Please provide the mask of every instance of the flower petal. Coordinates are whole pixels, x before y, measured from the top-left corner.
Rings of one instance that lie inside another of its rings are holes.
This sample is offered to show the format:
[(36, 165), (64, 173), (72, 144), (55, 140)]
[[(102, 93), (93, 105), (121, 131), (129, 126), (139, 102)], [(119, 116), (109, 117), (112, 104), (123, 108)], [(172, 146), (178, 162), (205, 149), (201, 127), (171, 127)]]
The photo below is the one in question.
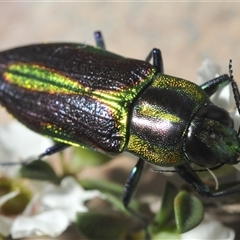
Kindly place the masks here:
[(183, 234), (181, 234), (181, 238), (185, 240), (186, 239), (197, 240), (202, 239), (200, 240), (215, 239), (234, 240), (235, 236), (235, 234), (234, 230), (221, 224), (221, 223), (215, 220), (209, 220), (205, 219), (202, 223), (195, 228), (190, 231)]
[(232, 118), (234, 122), (234, 128), (237, 132), (239, 129), (240, 124), (239, 119), (240, 117), (237, 109), (236, 109), (230, 113), (230, 115)]
[[(228, 84), (228, 85), (216, 93), (211, 96), (211, 98), (212, 102), (222, 108), (226, 109), (230, 111), (231, 110), (236, 106), (235, 101), (233, 97), (233, 93), (232, 88), (230, 84)], [(220, 75), (220, 67), (212, 62), (211, 60), (207, 59), (203, 61), (201, 66), (198, 71), (199, 79), (198, 77), (198, 82), (200, 85)]]
[(5, 237), (9, 236), (10, 234), (12, 224), (14, 220), (14, 218), (10, 218), (3, 215), (0, 215), (0, 234), (4, 236)]
[(59, 236), (64, 231), (65, 231), (69, 224), (69, 222), (65, 215), (61, 210), (53, 209), (54, 210), (49, 210), (33, 216), (20, 216), (15, 219), (12, 225), (11, 232), (12, 238), (17, 238), (35, 236), (40, 236), (47, 235), (53, 237)]
[(198, 77), (198, 82), (200, 85), (218, 76), (219, 76), (220, 71), (220, 67), (219, 66), (214, 64), (211, 60), (207, 59), (205, 59), (202, 63), (198, 71), (199, 79)]
[(216, 105), (229, 111), (232, 111), (236, 106), (235, 100), (234, 100), (232, 88), (230, 84), (229, 84), (223, 88), (222, 89), (211, 96), (211, 101)]
[(1, 207), (4, 203), (13, 198), (19, 194), (19, 191), (13, 191), (11, 192), (10, 192), (6, 194), (1, 197), (0, 198), (0, 205)]
[(67, 218), (71, 221), (75, 221), (76, 219), (76, 213), (79, 212), (86, 212), (87, 210), (86, 205), (85, 207), (84, 203), (86, 200), (91, 199), (95, 197), (99, 197), (103, 198), (103, 194), (96, 190), (91, 190), (87, 191), (82, 188), (76, 180), (72, 177), (67, 177), (62, 180), (61, 185), (62, 186), (49, 188), (44, 191), (41, 202), (44, 207), (52, 209), (55, 208), (59, 208), (63, 211), (65, 212)]
[(16, 158), (26, 158), (32, 155), (41, 154), (43, 150), (44, 151), (49, 147), (52, 145), (52, 141), (49, 139), (34, 132), (30, 130), (22, 124), (17, 121), (12, 121), (8, 124), (2, 125), (0, 125), (0, 140), (1, 144), (5, 147), (6, 150), (13, 152), (16, 157), (15, 159), (10, 159), (13, 161), (18, 159)]
[[(16, 162), (20, 160), (25, 160), (32, 156), (36, 156), (36, 154), (40, 154), (53, 144), (51, 140), (36, 133), (30, 130), (20, 123), (16, 121), (12, 121), (8, 124), (0, 125), (0, 158), (2, 162)], [(1, 173), (6, 176), (15, 177), (16, 173), (19, 169), (21, 165), (17, 165), (13, 166), (0, 168)]]

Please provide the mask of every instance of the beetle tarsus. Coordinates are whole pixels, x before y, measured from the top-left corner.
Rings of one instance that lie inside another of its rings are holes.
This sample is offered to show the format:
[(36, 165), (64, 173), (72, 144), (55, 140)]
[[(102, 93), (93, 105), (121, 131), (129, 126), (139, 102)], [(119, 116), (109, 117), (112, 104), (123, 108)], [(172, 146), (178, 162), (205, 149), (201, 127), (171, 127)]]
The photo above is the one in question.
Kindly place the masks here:
[[(240, 95), (239, 90), (237, 84), (234, 79), (233, 74), (232, 64), (232, 60), (230, 58), (229, 63), (229, 74), (230, 76), (232, 89), (236, 105), (239, 115), (240, 115)], [(240, 134), (240, 125), (238, 131), (238, 137)]]
[(101, 33), (100, 31), (96, 31), (94, 34), (95, 39), (96, 43), (96, 45), (100, 48), (104, 50), (106, 49), (102, 34)]
[(159, 73), (164, 73), (163, 60), (162, 55), (160, 49), (154, 48), (149, 54), (146, 59), (146, 62), (150, 62), (153, 57), (153, 65), (156, 69), (158, 74)]
[(38, 159), (42, 159), (43, 157), (51, 155), (64, 150), (65, 149), (70, 146), (70, 145), (63, 143), (57, 143), (51, 147), (47, 148), (44, 153), (40, 154), (38, 157)]

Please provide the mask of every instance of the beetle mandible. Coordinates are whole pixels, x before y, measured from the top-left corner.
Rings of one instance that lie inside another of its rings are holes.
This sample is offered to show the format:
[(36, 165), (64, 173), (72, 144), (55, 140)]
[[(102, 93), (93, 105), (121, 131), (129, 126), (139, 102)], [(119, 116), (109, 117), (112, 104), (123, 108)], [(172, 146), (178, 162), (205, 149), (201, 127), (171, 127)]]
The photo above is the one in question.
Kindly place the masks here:
[[(60, 143), (48, 149), (40, 157), (52, 154), (72, 145), (77, 146), (82, 146), (111, 155), (115, 155), (127, 151), (139, 157), (138, 161), (126, 183), (123, 199), (124, 206), (128, 208), (134, 190), (140, 177), (145, 161), (158, 166), (173, 167), (201, 196), (214, 197), (236, 193), (240, 193), (240, 184), (223, 190), (210, 191), (192, 169), (189, 163), (194, 163), (200, 166), (214, 169), (226, 164), (235, 164), (239, 163), (240, 147), (239, 134), (234, 130), (233, 121), (227, 111), (213, 104), (208, 97), (228, 84), (232, 84), (236, 105), (239, 113), (239, 91), (236, 83), (231, 75), (222, 75), (199, 86), (189, 81), (163, 74), (163, 62), (160, 50), (156, 49), (152, 50), (145, 61), (136, 60), (122, 57), (105, 50), (105, 46), (100, 32), (95, 32), (96, 48), (84, 44), (62, 43), (38, 44), (11, 49), (0, 53), (0, 103), (18, 120), (34, 131), (52, 138)], [(153, 59), (153, 64), (148, 63)]]

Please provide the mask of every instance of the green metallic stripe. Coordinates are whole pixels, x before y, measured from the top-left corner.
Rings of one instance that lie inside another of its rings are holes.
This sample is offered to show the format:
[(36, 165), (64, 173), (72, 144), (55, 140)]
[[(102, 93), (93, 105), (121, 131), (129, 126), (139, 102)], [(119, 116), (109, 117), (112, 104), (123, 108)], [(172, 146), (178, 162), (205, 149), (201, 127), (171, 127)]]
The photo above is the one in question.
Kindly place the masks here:
[(10, 65), (4, 73), (5, 79), (9, 82), (25, 89), (38, 92), (46, 92), (52, 94), (85, 94), (110, 101), (118, 102), (124, 100), (128, 102), (132, 101), (139, 92), (145, 85), (151, 81), (155, 73), (155, 70), (150, 71), (147, 77), (139, 82), (135, 87), (123, 89), (119, 91), (114, 91), (94, 90), (84, 86), (70, 78), (67, 77), (55, 71), (39, 65), (35, 64), (30, 64), (19, 63)]
[(166, 120), (173, 123), (177, 123), (181, 121), (181, 120), (178, 116), (168, 113), (167, 110), (165, 112), (164, 110), (159, 108), (159, 106), (154, 106), (147, 103), (145, 104), (140, 106), (137, 110), (138, 110), (138, 114), (141, 114), (142, 116), (146, 116), (146, 117), (159, 119)]
[(82, 94), (90, 96), (105, 103), (113, 108), (118, 109), (120, 102), (124, 102), (128, 103), (132, 101), (137, 95), (152, 79), (156, 71), (152, 70), (145, 79), (141, 80), (137, 85), (131, 88), (126, 88), (119, 91), (115, 91), (93, 90), (87, 87), (82, 86), (81, 84), (59, 73), (53, 71), (42, 66), (19, 63), (10, 65), (4, 74), (5, 79), (9, 82), (23, 88), (31, 91), (40, 92), (44, 92), (52, 94)]
[(5, 79), (9, 82), (17, 85), (20, 87), (33, 91), (43, 92), (47, 92), (51, 94), (57, 93), (68, 94), (77, 93), (81, 88), (77, 82), (73, 82), (71, 79), (64, 76), (42, 66), (36, 65), (32, 65), (19, 63), (17, 64), (13, 64), (8, 67), (4, 74)]
[(176, 146), (173, 148), (169, 148), (158, 145), (154, 145), (144, 140), (133, 134), (131, 134), (129, 140), (128, 146), (128, 150), (133, 152), (136, 153), (142, 157), (147, 161), (155, 165), (168, 167), (172, 167), (183, 164), (185, 163), (185, 159), (182, 155), (182, 150), (180, 146)]
[[(116, 121), (116, 127), (120, 129), (120, 135), (127, 137), (127, 128), (129, 112), (129, 105), (140, 92), (146, 86), (151, 82), (153, 78), (155, 73), (154, 69), (150, 70), (145, 79), (140, 79), (134, 87), (125, 88), (118, 91), (101, 90), (91, 89), (82, 85), (76, 81), (57, 72), (48, 68), (34, 64), (17, 63), (9, 66), (4, 73), (4, 77), (9, 83), (14, 84), (24, 89), (36, 92), (45, 92), (51, 94), (81, 94), (92, 98), (104, 104), (109, 107), (109, 111), (111, 111), (113, 117)], [(126, 143), (126, 139), (122, 143), (120, 151), (124, 149)], [(50, 131), (54, 131), (51, 126), (45, 126), (46, 129), (50, 128)]]
[(154, 81), (152, 85), (152, 87), (160, 88), (165, 89), (172, 89), (181, 93), (182, 92), (185, 94), (183, 95), (187, 95), (192, 99), (194, 96), (194, 99), (201, 102), (203, 100), (209, 100), (207, 94), (203, 94), (203, 91), (199, 91), (199, 87), (196, 84), (189, 81), (187, 81), (183, 79), (165, 75), (160, 74), (156, 76)]
[(45, 136), (51, 137), (52, 139), (56, 141), (59, 142), (67, 144), (73, 146), (78, 147), (80, 147), (87, 148), (83, 145), (77, 144), (74, 142), (69, 141), (61, 139), (62, 138), (54, 137), (52, 138), (52, 136), (48, 135)]

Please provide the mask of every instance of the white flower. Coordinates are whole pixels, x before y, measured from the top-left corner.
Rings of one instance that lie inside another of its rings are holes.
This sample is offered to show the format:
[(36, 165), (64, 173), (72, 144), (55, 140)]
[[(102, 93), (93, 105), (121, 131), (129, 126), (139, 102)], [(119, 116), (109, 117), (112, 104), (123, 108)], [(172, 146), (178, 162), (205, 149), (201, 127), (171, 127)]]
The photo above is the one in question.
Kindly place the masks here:
[(235, 231), (230, 228), (223, 225), (218, 221), (214, 220), (209, 220), (205, 219), (195, 228), (183, 234), (181, 234), (181, 239), (185, 240), (189, 239), (194, 240), (221, 240), (219, 239), (226, 240), (234, 240), (235, 238)]
[(84, 212), (89, 211), (84, 204), (86, 201), (96, 197), (104, 198), (103, 194), (96, 190), (85, 191), (73, 177), (65, 177), (59, 186), (49, 184), (44, 187), (41, 195), (39, 194), (35, 195), (22, 214), (14, 218), (0, 215), (0, 233), (5, 236), (11, 235), (13, 239), (18, 238), (34, 236), (42, 236), (47, 235), (53, 237), (61, 235), (71, 223), (75, 221), (78, 212)]
[[(30, 157), (36, 156), (44, 152), (45, 150), (53, 145), (53, 143), (51, 139), (44, 137), (30, 130), (20, 123), (15, 120), (7, 124), (0, 125), (0, 162), (6, 163), (7, 162), (15, 162), (27, 160)], [(5, 167), (0, 167), (0, 174), (6, 176), (11, 177), (15, 177), (17, 172), (22, 165), (13, 165), (8, 167), (4, 166)]]
[(66, 218), (70, 221), (75, 221), (77, 212), (85, 212), (88, 210), (84, 204), (84, 202), (90, 199), (97, 197), (105, 198), (103, 194), (102, 194), (97, 190), (91, 190), (87, 191), (83, 189), (75, 179), (71, 177), (65, 177), (62, 181), (60, 186), (48, 185), (43, 191), (43, 195), (41, 200), (41, 204), (48, 209), (61, 209), (64, 213)]
[(38, 236), (42, 236), (46, 235), (48, 236), (55, 237), (61, 234), (62, 234), (62, 232), (66, 230), (69, 224), (69, 223), (62, 211), (58, 209), (53, 209), (48, 211), (39, 213), (39, 214), (32, 216), (20, 216), (16, 218), (12, 225), (11, 230), (11, 235), (13, 239), (25, 237)]
[[(35, 184), (35, 182), (30, 180), (22, 182), (29, 191), (32, 190), (33, 197), (22, 213), (16, 216), (11, 216), (0, 214), (0, 234), (4, 236), (12, 235), (12, 238), (19, 238), (35, 236), (42, 236), (47, 235), (53, 237), (61, 235), (72, 222), (76, 221), (76, 214), (79, 212), (86, 212), (88, 210), (84, 204), (86, 200), (96, 197), (104, 198), (103, 194), (96, 190), (89, 191), (85, 191), (73, 177), (65, 177), (59, 186), (44, 182)], [(16, 162), (19, 160), (23, 161), (28, 158), (44, 152), (48, 147), (52, 146), (51, 140), (29, 130), (21, 124), (15, 121), (13, 121), (6, 125), (0, 125), (0, 162)], [(21, 165), (16, 165), (18, 166), (0, 167), (1, 175), (7, 179), (9, 179), (10, 184), (14, 180)], [(0, 208), (8, 201), (13, 199), (18, 195), (21, 190), (21, 181), (19, 178), (19, 188), (14, 189), (0, 197)]]
[(213, 64), (213, 62), (211, 60), (207, 59), (205, 59), (200, 67), (198, 71), (199, 78), (198, 79), (198, 83), (201, 84), (202, 84), (220, 75), (220, 67), (217, 65)]

